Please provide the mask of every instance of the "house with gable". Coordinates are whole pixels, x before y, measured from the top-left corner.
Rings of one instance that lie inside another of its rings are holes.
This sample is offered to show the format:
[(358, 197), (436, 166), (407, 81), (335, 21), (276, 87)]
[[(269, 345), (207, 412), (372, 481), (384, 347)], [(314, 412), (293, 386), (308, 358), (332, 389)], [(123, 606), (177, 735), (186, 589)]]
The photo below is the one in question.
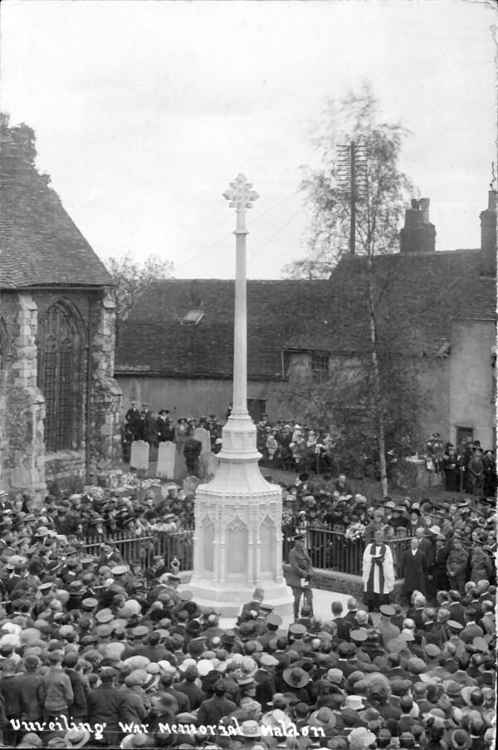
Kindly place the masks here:
[[(405, 224), (400, 233), (400, 253), (375, 258), (373, 269), (380, 345), (415, 371), (422, 397), (418, 417), (420, 431), (428, 436), (435, 431), (454, 443), (469, 435), (486, 446), (495, 445), (496, 341), (496, 192), (490, 189), (487, 206), (480, 215), (481, 242), (478, 248), (436, 252), (436, 230), (429, 217), (429, 199), (413, 203), (406, 211)], [(265, 412), (271, 419), (301, 420), (292, 397), (300, 383), (326, 378), (332, 368), (354, 369), (370, 346), (366, 297), (367, 269), (365, 257), (349, 256), (342, 259), (327, 280), (249, 280), (247, 285), (248, 323), (248, 407), (256, 420)], [(161, 280), (141, 299), (121, 329), (115, 371), (123, 392), (125, 406), (132, 400), (148, 403), (153, 409), (168, 408), (175, 417), (212, 413), (223, 416), (231, 399), (234, 285), (230, 280)]]

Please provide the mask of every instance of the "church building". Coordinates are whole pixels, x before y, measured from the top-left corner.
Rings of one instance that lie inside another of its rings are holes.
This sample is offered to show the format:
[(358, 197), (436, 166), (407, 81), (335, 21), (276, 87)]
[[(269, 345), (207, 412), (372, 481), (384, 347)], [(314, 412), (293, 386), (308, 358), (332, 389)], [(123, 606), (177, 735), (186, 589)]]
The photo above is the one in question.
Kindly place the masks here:
[(110, 469), (119, 453), (119, 419), (121, 392), (113, 376), (114, 363), (115, 317), (111, 278), (102, 263), (66, 212), (47, 175), (39, 173), (35, 165), (36, 154), (34, 132), (25, 124), (10, 128), (8, 119), (4, 114), (0, 120), (0, 490), (25, 491), (40, 499), (50, 483), (56, 481), (59, 486), (74, 486), (75, 480), (96, 479)]

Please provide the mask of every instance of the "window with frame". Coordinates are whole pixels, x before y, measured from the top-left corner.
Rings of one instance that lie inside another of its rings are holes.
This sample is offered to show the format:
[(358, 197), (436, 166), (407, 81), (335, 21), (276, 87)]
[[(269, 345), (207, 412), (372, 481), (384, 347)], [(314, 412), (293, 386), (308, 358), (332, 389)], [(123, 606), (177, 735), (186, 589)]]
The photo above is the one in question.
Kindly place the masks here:
[(84, 431), (84, 406), (86, 391), (84, 330), (78, 312), (65, 303), (57, 302), (49, 308), (44, 316), (40, 319), (38, 337), (38, 385), (45, 399), (45, 443), (47, 451), (75, 450), (81, 447)]
[(191, 309), (182, 319), (182, 324), (185, 325), (197, 326), (200, 323), (204, 316), (204, 311), (200, 309)]
[(472, 427), (456, 426), (456, 444), (459, 448), (464, 442), (473, 441), (474, 437), (474, 430)]
[(312, 352), (311, 357), (311, 367), (313, 379), (320, 381), (326, 379), (329, 374), (329, 367), (330, 355), (325, 352)]

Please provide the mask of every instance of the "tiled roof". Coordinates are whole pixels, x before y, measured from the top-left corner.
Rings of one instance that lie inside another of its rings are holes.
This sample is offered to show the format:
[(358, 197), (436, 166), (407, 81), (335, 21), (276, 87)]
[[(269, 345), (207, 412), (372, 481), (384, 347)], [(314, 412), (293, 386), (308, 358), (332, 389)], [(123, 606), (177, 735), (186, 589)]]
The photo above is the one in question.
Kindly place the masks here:
[(111, 279), (104, 266), (65, 210), (56, 192), (49, 185), (48, 177), (39, 174), (23, 143), (32, 131), (25, 126), (9, 129), (3, 119), (0, 123), (0, 288), (11, 289), (42, 285), (78, 285), (99, 286), (111, 284)]
[[(200, 377), (231, 378), (233, 367), (234, 282), (229, 280), (166, 280), (155, 283), (148, 293), (142, 296), (130, 317), (120, 328), (116, 372), (146, 370), (151, 373), (174, 377)], [(297, 336), (306, 337), (307, 348), (327, 349), (332, 324), (328, 319), (330, 282), (326, 280), (306, 281), (273, 281), (248, 281), (247, 288), (248, 322), (248, 376), (252, 379), (272, 379), (281, 377), (282, 367), (281, 352), (284, 344)], [(205, 313), (197, 325), (182, 322), (188, 311), (200, 309)]]
[[(496, 278), (481, 276), (481, 254), (479, 250), (462, 250), (421, 254), (400, 254), (380, 256), (375, 259), (375, 304), (380, 346), (409, 354), (434, 356), (451, 336), (452, 320), (474, 318), (494, 319), (496, 310)], [(359, 350), (368, 345), (367, 279), (365, 258), (347, 257), (339, 264), (330, 279), (331, 318), (334, 322), (334, 338), (332, 349)]]
[[(138, 302), (128, 321), (121, 325), (116, 362), (116, 373), (144, 373), (173, 377), (232, 378), (234, 283), (226, 280), (166, 280), (158, 282)], [(364, 258), (348, 258), (341, 261), (329, 280), (248, 281), (248, 376), (251, 380), (280, 378), (282, 368), (281, 359), (283, 349), (318, 350), (349, 354), (365, 351), (369, 344), (366, 299), (366, 266)], [(453, 252), (384, 256), (375, 259), (375, 292), (380, 346), (417, 356), (436, 356), (450, 339), (452, 320), (474, 318), (495, 318), (495, 279), (480, 276), (480, 251), (466, 250)], [(197, 325), (181, 323), (189, 310), (202, 310), (204, 314)]]

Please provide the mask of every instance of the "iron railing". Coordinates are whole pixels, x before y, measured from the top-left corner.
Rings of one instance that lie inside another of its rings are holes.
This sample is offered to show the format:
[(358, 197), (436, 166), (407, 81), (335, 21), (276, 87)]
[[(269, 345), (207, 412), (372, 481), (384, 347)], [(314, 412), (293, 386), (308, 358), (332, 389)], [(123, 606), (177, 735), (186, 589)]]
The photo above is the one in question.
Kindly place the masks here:
[[(329, 529), (311, 528), (306, 531), (306, 545), (313, 567), (318, 570), (323, 569), (330, 569), (354, 575), (361, 575), (362, 571), (363, 554), (365, 545), (362, 539), (354, 541), (347, 539), (344, 532)], [(402, 555), (409, 547), (411, 537), (396, 537), (387, 541), (392, 553), (395, 572), (398, 572)], [(291, 538), (285, 538), (283, 548), (283, 560), (287, 563), (289, 552), (292, 546)]]
[(139, 565), (145, 569), (151, 566), (154, 556), (160, 555), (167, 565), (177, 556), (182, 570), (191, 570), (193, 566), (193, 529), (187, 529), (182, 531), (172, 532), (160, 531), (132, 537), (126, 531), (120, 532), (115, 532), (111, 535), (87, 537), (83, 548), (90, 554), (97, 554), (102, 544), (108, 544), (117, 549), (125, 562), (131, 565)]
[[(125, 561), (132, 565), (139, 565), (145, 568), (150, 567), (154, 556), (159, 554), (168, 565), (176, 557), (180, 563), (181, 570), (191, 570), (193, 566), (193, 529), (187, 529), (182, 531), (172, 532), (160, 531), (137, 537), (131, 537), (125, 532), (119, 532), (107, 537), (91, 538), (86, 539), (85, 549), (90, 553), (96, 553), (103, 542), (116, 547)], [(319, 528), (309, 528), (306, 534), (306, 545), (310, 555), (313, 567), (318, 570), (329, 569), (354, 575), (361, 575), (364, 546), (364, 540), (354, 541), (347, 539), (344, 532)], [(410, 537), (396, 537), (388, 542), (392, 553), (395, 571), (399, 571), (402, 554), (409, 548)], [(283, 543), (283, 561), (288, 563), (288, 555), (292, 545), (292, 539), (284, 536)]]

